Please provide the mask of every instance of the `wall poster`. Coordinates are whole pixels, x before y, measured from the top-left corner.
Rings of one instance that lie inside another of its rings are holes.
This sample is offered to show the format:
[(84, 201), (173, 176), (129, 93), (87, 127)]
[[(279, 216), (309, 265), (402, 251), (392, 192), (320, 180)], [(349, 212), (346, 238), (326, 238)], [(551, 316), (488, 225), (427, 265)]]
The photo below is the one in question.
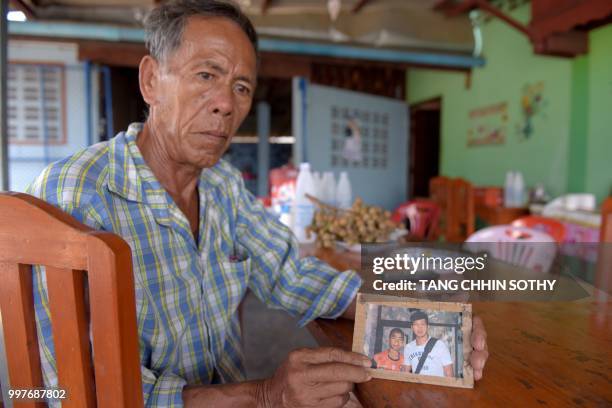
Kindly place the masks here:
[(469, 147), (488, 145), (497, 145), (504, 144), (506, 139), (508, 119), (508, 106), (507, 102), (502, 102), (480, 108), (474, 109), (469, 112), (470, 126), (468, 130), (467, 145)]

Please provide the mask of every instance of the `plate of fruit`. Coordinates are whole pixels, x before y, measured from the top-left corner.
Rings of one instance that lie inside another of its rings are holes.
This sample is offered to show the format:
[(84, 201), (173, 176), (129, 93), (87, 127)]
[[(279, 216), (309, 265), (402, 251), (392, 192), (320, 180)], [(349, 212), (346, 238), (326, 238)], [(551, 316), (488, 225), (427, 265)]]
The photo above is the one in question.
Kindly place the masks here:
[(316, 246), (323, 248), (332, 248), (336, 247), (353, 252), (360, 252), (362, 243), (382, 243), (395, 241), (409, 231), (397, 227), (399, 227), (391, 218), (391, 213), (380, 207), (364, 204), (361, 198), (357, 198), (350, 208), (342, 209), (323, 203), (316, 199), (312, 199), (318, 207), (307, 232), (316, 234)]

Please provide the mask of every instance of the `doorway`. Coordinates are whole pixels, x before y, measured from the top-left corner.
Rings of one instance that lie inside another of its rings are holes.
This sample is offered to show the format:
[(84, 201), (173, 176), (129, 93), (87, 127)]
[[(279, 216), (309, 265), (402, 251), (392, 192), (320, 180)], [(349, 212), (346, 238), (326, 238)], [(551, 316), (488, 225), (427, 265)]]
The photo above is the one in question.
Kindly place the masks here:
[(441, 98), (436, 98), (415, 105), (410, 108), (410, 140), (408, 185), (409, 199), (429, 196), (429, 180), (439, 175), (440, 139)]

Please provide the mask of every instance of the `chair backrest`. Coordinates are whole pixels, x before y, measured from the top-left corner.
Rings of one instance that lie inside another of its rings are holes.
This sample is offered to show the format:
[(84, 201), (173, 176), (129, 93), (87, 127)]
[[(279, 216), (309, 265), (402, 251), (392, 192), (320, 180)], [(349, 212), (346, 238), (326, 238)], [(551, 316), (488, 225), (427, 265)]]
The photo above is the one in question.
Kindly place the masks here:
[(602, 204), (601, 215), (600, 241), (597, 262), (596, 276), (594, 280), (595, 286), (598, 290), (596, 300), (610, 301), (610, 293), (612, 293), (612, 197), (608, 197)]
[[(40, 265), (45, 267), (59, 385), (67, 391), (68, 399), (62, 401), (62, 407), (142, 407), (143, 403), (131, 253), (129, 246), (117, 235), (93, 230), (46, 202), (25, 194), (0, 192), (0, 305), (11, 388), (25, 389), (43, 386), (34, 309), (31, 265)], [(35, 407), (44, 406), (39, 402), (30, 402), (19, 406)], [(85, 284), (89, 294), (89, 314), (87, 308)], [(90, 322), (93, 351), (93, 359), (90, 346)]]
[(447, 224), (447, 233), (446, 240), (450, 242), (464, 242), (474, 231), (475, 223), (474, 193), (472, 184), (461, 178), (451, 180), (451, 187)]
[(447, 235), (447, 227), (448, 225), (447, 220), (449, 216), (449, 209), (450, 211), (449, 203), (451, 199), (451, 179), (444, 176), (433, 177), (429, 182), (430, 200), (437, 204), (440, 209), (440, 215), (438, 225), (438, 232), (445, 236)]
[(601, 212), (602, 218), (600, 233), (600, 242), (612, 243), (612, 197), (608, 197), (603, 203)]
[(500, 259), (512, 264), (526, 267), (539, 272), (548, 272), (557, 254), (558, 244), (552, 237), (544, 232), (527, 228), (508, 225), (499, 225), (482, 229), (472, 234), (466, 241), (464, 248), (472, 252), (486, 251), (494, 258)]
[(511, 223), (512, 225), (518, 227), (523, 227), (538, 230), (546, 233), (555, 239), (559, 243), (563, 243), (567, 234), (565, 226), (558, 220), (552, 218), (537, 216), (526, 216), (517, 219)]

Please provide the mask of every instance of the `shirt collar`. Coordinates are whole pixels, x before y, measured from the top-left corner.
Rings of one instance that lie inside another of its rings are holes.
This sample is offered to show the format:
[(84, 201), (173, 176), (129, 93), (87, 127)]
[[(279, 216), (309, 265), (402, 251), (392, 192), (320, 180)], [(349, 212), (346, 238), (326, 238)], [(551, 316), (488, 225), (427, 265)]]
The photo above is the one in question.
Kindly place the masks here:
[[(108, 185), (110, 190), (128, 200), (145, 203), (153, 209), (159, 222), (165, 224), (170, 222), (169, 209), (173, 202), (171, 198), (146, 163), (136, 143), (136, 139), (143, 127), (143, 123), (132, 123), (125, 132), (120, 133), (109, 142), (109, 178)], [(224, 181), (223, 163), (221, 159), (214, 167), (202, 170), (198, 186), (200, 193), (201, 201), (204, 201), (202, 196), (207, 189), (219, 187)]]
[(108, 186), (111, 191), (126, 199), (139, 202), (144, 202), (144, 194), (142, 190), (142, 182), (137, 170), (137, 166), (130, 150), (130, 143), (134, 144), (139, 156), (142, 157), (135, 143), (135, 139), (137, 135), (142, 128), (142, 124), (136, 123), (130, 125), (127, 131), (121, 132), (109, 141), (109, 175)]

